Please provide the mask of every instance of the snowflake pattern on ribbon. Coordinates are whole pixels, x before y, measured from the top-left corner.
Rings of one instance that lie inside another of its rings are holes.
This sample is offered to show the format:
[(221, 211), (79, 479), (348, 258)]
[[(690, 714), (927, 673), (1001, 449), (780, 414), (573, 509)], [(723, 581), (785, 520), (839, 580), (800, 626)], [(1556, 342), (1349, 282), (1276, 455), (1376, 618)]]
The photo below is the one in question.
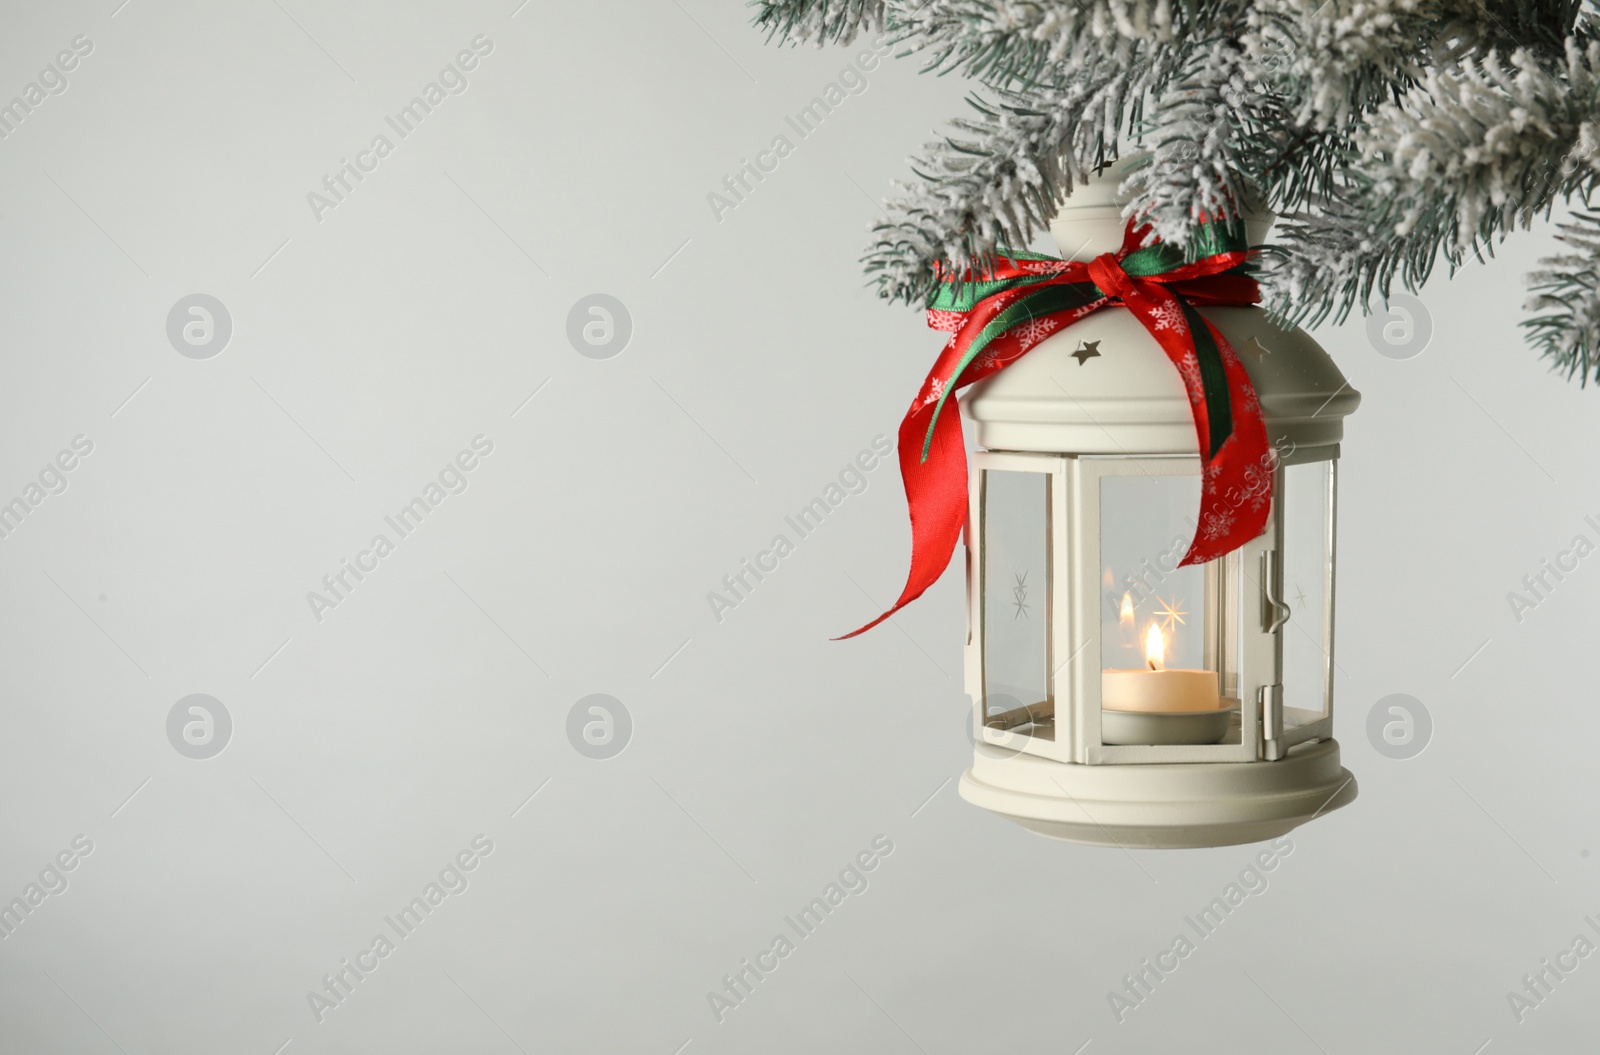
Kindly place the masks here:
[(1202, 533), (1206, 539), (1216, 539), (1225, 536), (1232, 530), (1234, 519), (1231, 513), (1214, 511), (1206, 514), (1202, 527)]
[(1037, 261), (1023, 260), (1018, 260), (1014, 262), (1018, 270), (1033, 274), (1058, 274), (1072, 267), (1072, 261), (1060, 260), (1041, 260)]
[(1203, 399), (1203, 392), (1201, 386), (1201, 374), (1197, 355), (1191, 351), (1178, 360), (1175, 365), (1185, 384), (1186, 391), (1191, 404), (1198, 405)]
[(1243, 392), (1240, 397), (1242, 404), (1252, 412), (1257, 414), (1261, 413), (1261, 407), (1257, 391), (1253, 387)]
[(1151, 328), (1155, 330), (1171, 330), (1180, 334), (1187, 333), (1188, 327), (1182, 310), (1176, 301), (1165, 301), (1154, 306), (1150, 312)]
[(1018, 342), (1024, 351), (1036, 345), (1060, 327), (1059, 323), (1053, 318), (1046, 317), (1031, 320), (1016, 327), (1012, 332), (1016, 335)]

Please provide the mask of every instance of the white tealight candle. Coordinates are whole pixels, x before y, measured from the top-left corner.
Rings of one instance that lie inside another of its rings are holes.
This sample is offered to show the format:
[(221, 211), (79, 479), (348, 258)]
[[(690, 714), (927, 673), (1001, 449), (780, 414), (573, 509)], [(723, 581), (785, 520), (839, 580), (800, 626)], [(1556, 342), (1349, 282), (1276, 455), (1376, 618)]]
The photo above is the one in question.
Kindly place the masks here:
[(1217, 710), (1221, 705), (1217, 674), (1210, 670), (1166, 669), (1163, 665), (1165, 644), (1158, 626), (1152, 622), (1146, 636), (1147, 669), (1109, 669), (1102, 671), (1102, 708), (1112, 710), (1142, 712), (1193, 712)]

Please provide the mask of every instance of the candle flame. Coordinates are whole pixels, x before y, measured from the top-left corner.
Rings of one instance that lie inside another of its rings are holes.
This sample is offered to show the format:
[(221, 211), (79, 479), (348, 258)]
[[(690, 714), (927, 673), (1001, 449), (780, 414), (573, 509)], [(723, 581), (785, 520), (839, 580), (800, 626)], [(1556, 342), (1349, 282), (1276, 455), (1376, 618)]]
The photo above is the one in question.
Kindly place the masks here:
[(1146, 657), (1150, 670), (1163, 670), (1164, 662), (1165, 641), (1159, 626), (1156, 622), (1152, 621), (1149, 626), (1146, 636)]
[(1119, 618), (1122, 625), (1131, 627), (1135, 620), (1134, 608), (1131, 599), (1131, 593), (1125, 592), (1121, 601)]

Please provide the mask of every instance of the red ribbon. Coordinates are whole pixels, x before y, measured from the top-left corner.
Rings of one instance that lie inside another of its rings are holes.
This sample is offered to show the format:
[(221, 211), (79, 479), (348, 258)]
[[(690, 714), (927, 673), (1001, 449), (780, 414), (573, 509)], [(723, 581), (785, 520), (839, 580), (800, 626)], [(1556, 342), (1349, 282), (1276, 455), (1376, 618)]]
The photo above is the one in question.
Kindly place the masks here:
[[(892, 608), (844, 638), (865, 632), (916, 599), (942, 575), (960, 538), (968, 507), (968, 471), (960, 415), (955, 392), (1006, 367), (1051, 334), (1092, 313), (1118, 304), (1128, 309), (1156, 339), (1182, 377), (1189, 397), (1202, 461), (1202, 495), (1195, 535), (1180, 565), (1203, 563), (1240, 547), (1263, 532), (1270, 509), (1272, 486), (1266, 432), (1257, 395), (1240, 359), (1222, 334), (1189, 305), (1243, 306), (1260, 302), (1256, 280), (1234, 270), (1251, 257), (1251, 250), (1224, 251), (1151, 274), (1130, 274), (1122, 266), (1134, 253), (1147, 269), (1151, 250), (1139, 248), (1148, 229), (1128, 223), (1121, 249), (1086, 262), (1003, 258), (977, 281), (1004, 287), (970, 305), (970, 310), (928, 309), (928, 326), (952, 333), (899, 428), (898, 451), (912, 529), (912, 557), (906, 586)], [(1220, 355), (1232, 428), (1214, 447), (1193, 322), (1201, 322)], [(996, 335), (983, 332), (1010, 308), (1027, 299), (1049, 304), (1049, 287), (1093, 283), (1087, 302), (1028, 315)]]

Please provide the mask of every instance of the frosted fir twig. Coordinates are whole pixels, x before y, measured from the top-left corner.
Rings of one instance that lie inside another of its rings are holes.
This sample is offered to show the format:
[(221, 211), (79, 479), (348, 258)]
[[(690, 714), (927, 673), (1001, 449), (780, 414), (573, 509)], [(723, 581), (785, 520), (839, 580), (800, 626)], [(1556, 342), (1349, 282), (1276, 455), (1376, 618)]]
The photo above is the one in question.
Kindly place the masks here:
[(1532, 315), (1522, 323), (1532, 342), (1552, 364), (1552, 369), (1564, 372), (1568, 379), (1577, 376), (1583, 385), (1591, 376), (1600, 383), (1600, 290), (1600, 215), (1580, 210), (1574, 213), (1574, 222), (1559, 224), (1559, 237), (1570, 249), (1541, 259), (1542, 268), (1529, 274), (1530, 295), (1524, 305), (1526, 311), (1544, 313)]
[(1248, 58), (1235, 42), (1225, 37), (1188, 53), (1184, 67), (1165, 92), (1166, 104), (1150, 109), (1138, 128), (1142, 146), (1150, 152), (1150, 163), (1134, 171), (1123, 186), (1133, 196), (1126, 213), (1149, 221), (1158, 238), (1179, 246), (1191, 239), (1201, 218), (1235, 218), (1246, 199), (1246, 171), (1250, 164), (1244, 156), (1244, 128), (1257, 101), (1244, 70)]
[(1453, 68), (1428, 71), (1420, 85), (1397, 101), (1381, 105), (1355, 143), (1363, 156), (1354, 168), (1371, 185), (1371, 196), (1382, 198), (1396, 235), (1428, 223), (1452, 235), (1444, 248), (1458, 258), (1512, 226), (1547, 210), (1554, 199), (1568, 197), (1594, 178), (1597, 159), (1594, 147), (1600, 135), (1600, 41), (1581, 49), (1571, 41), (1563, 67), (1546, 70), (1529, 52), (1518, 50), (1505, 59), (1493, 52), (1467, 59)]
[(959, 275), (981, 270), (992, 262), (998, 247), (1021, 247), (1049, 223), (1067, 193), (1094, 168), (1115, 156), (1118, 126), (1143, 87), (1137, 75), (1108, 62), (1067, 89), (989, 101), (975, 96), (969, 100), (978, 117), (955, 121), (947, 138), (930, 144), (911, 164), (920, 182), (895, 184), (899, 194), (885, 205), (889, 218), (873, 227), (875, 238), (864, 260), (883, 297), (915, 304), (923, 301), (936, 282), (936, 269), (942, 264)]
[(1174, 17), (1169, 0), (1091, 0), (1079, 3), (1027, 2), (993, 3), (982, 0), (927, 0), (919, 4), (895, 4), (890, 13), (891, 31), (914, 52), (924, 53), (925, 70), (960, 73), (980, 79), (993, 89), (1025, 87), (1042, 83), (1062, 84), (1095, 53), (1104, 53), (1133, 41), (1168, 43), (1173, 41)]
[(1573, 42), (1562, 67), (1546, 71), (1526, 52), (1469, 58), (1450, 70), (1430, 70), (1417, 88), (1378, 108), (1368, 127), (1354, 138), (1359, 155), (1347, 170), (1348, 190), (1336, 204), (1325, 204), (1320, 215), (1298, 215), (1282, 226), (1282, 255), (1268, 263), (1266, 275), (1273, 310), (1293, 319), (1343, 318), (1355, 305), (1365, 307), (1375, 289), (1386, 296), (1396, 275), (1409, 290), (1419, 288), (1440, 256), (1454, 268), (1493, 251), (1511, 229), (1526, 227), (1560, 200), (1586, 194), (1600, 176), (1600, 42), (1581, 49)]
[(885, 22), (886, 0), (755, 0), (751, 5), (756, 11), (753, 21), (756, 26), (767, 31), (769, 40), (795, 44), (806, 43), (821, 47), (826, 44), (849, 45), (860, 35), (882, 32)]
[[(1587, 199), (1600, 181), (1600, 0), (769, 0), (755, 0), (755, 23), (781, 42), (848, 43), (862, 33), (881, 32), (930, 71), (977, 78), (972, 108), (910, 162), (915, 179), (898, 185), (863, 260), (884, 298), (919, 303), (942, 271), (970, 274), (987, 267), (1001, 249), (1024, 245), (1047, 225), (1072, 187), (1105, 163), (1133, 149), (1149, 150), (1152, 159), (1125, 183), (1129, 215), (1147, 215), (1166, 241), (1191, 241), (1200, 221), (1230, 212), (1255, 187), (1280, 217), (1279, 237), (1260, 267), (1269, 310), (1286, 321), (1340, 319), (1398, 284), (1415, 291), (1442, 260), (1451, 270), (1493, 251), (1506, 235), (1567, 200)], [(1598, 222), (1584, 213), (1561, 232), (1570, 247), (1535, 275), (1527, 331), (1556, 367), (1596, 379)]]
[(1397, 274), (1407, 288), (1415, 289), (1425, 282), (1439, 257), (1438, 240), (1424, 230), (1400, 237), (1381, 235), (1365, 212), (1339, 201), (1328, 201), (1319, 211), (1290, 214), (1279, 218), (1276, 240), (1261, 258), (1259, 272), (1264, 306), (1273, 317), (1285, 323), (1315, 325), (1327, 319), (1342, 323), (1354, 306), (1368, 304), (1374, 292), (1387, 299)]

